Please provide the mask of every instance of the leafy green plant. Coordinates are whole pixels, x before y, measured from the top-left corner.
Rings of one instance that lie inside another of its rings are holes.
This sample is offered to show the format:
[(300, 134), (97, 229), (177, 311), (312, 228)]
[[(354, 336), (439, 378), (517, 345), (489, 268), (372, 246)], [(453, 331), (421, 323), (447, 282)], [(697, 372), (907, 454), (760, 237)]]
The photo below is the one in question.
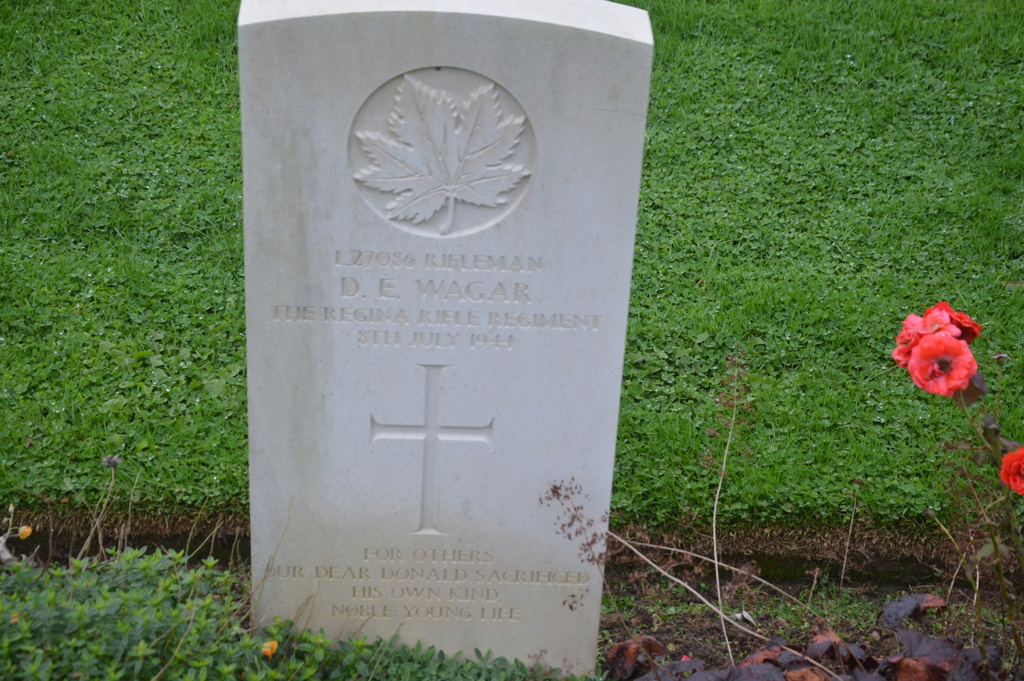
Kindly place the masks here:
[(453, 681), (537, 681), (556, 678), (551, 672), (479, 654), (472, 660), (444, 655), (431, 648), (398, 646), (395, 642), (335, 641), (315, 632), (294, 628), (291, 622), (277, 621), (258, 634), (250, 633), (245, 617), (248, 603), (247, 590), (235, 575), (216, 569), (211, 558), (191, 568), (184, 552), (148, 552), (143, 549), (129, 549), (105, 559), (71, 559), (67, 567), (40, 567), (29, 561), (16, 561), (0, 570), (0, 671), (4, 679), (32, 681), (76, 679), (245, 679), (267, 681), (290, 679), (416, 679), (441, 678)]
[(235, 615), (239, 604), (233, 594), (235, 580), (228, 574), (215, 571), (210, 561), (190, 570), (184, 553), (150, 553), (132, 548), (106, 561), (72, 559), (68, 567), (41, 568), (28, 562), (17, 562), (0, 572), (0, 666), (6, 679), (150, 678), (169, 673), (175, 678), (238, 678), (242, 669), (255, 669), (260, 663), (260, 644), (247, 635)]

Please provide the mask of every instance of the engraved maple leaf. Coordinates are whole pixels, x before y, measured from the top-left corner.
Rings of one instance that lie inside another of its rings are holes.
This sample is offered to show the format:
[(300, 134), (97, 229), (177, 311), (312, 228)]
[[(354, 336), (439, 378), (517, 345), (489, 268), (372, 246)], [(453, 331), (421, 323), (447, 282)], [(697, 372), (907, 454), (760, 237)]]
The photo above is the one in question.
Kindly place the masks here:
[(447, 207), (447, 215), (438, 232), (443, 235), (452, 229), (456, 201), (492, 208), (506, 203), (505, 193), (513, 189), (529, 172), (522, 164), (510, 162), (525, 127), (525, 116), (504, 115), (493, 83), (482, 85), (458, 104), (447, 91), (433, 88), (407, 75), (397, 89), (394, 107), (388, 118), (388, 133), (358, 130), (355, 135), (373, 164), (355, 173), (356, 180), (373, 189), (399, 195), (385, 205), (389, 218), (422, 223), (432, 218), (442, 208)]

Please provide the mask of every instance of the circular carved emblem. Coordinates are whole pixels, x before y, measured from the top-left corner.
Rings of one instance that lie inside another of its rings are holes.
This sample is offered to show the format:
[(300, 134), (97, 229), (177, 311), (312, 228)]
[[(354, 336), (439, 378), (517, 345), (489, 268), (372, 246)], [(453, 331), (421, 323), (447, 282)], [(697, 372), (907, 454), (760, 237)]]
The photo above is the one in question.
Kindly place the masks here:
[(355, 118), (349, 138), (349, 166), (357, 170), (353, 176), (369, 206), (388, 223), (413, 234), (434, 237), (454, 237), (477, 233), (497, 223), (515, 207), (527, 190), (534, 165), (535, 142), (531, 126), (519, 103), (502, 86), (474, 72), (456, 68), (436, 67), (410, 71), (383, 84), (364, 103)]

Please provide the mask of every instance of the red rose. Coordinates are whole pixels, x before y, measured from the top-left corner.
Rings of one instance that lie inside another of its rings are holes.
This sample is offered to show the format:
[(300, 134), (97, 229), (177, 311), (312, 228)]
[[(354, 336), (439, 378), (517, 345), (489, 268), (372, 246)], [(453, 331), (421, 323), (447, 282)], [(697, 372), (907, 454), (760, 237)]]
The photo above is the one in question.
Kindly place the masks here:
[(908, 369), (913, 351), (921, 339), (931, 335), (944, 335), (969, 343), (980, 336), (981, 326), (975, 322), (965, 313), (956, 311), (945, 301), (941, 301), (934, 306), (928, 309), (922, 317), (910, 313), (903, 322), (903, 329), (896, 338), (897, 346), (891, 354), (898, 366)]
[(957, 392), (966, 388), (979, 367), (966, 342), (945, 333), (931, 333), (920, 337), (912, 348), (907, 368), (912, 378), (917, 386), (931, 393), (951, 397)]
[(924, 320), (917, 315), (911, 314), (903, 321), (903, 331), (896, 337), (897, 345), (896, 349), (892, 352), (892, 357), (901, 368), (907, 368), (909, 363), (910, 355), (912, 349), (921, 335), (925, 334)]
[(941, 301), (927, 310), (922, 320), (926, 326), (940, 324), (948, 331), (950, 326), (955, 327), (957, 331), (950, 334), (970, 344), (973, 340), (981, 335), (981, 326), (965, 313), (953, 310), (947, 301)]
[(1009, 486), (1012, 490), (1018, 494), (1024, 495), (1024, 446), (1014, 451), (1007, 453), (1003, 458), (1000, 473), (1000, 479)]

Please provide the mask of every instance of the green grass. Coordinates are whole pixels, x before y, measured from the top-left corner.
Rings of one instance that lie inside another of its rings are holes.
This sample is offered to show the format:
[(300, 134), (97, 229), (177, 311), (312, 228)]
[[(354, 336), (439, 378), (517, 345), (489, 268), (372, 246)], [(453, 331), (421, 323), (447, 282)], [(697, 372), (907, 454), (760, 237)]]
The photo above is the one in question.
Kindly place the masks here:
[(0, 225), (6, 238), (0, 248), (3, 289), (0, 300), (0, 488), (24, 507), (82, 508), (82, 499), (96, 500), (98, 461), (109, 454), (126, 454), (128, 486), (136, 482), (140, 512), (181, 511), (203, 507), (212, 512), (246, 509), (246, 446), (240, 149), (234, 29), (237, 2), (139, 2), (124, 3), (6, 2), (0, 12), (5, 80), (0, 119)]
[[(862, 3), (637, 0), (651, 11), (656, 47), (625, 374), (614, 507), (624, 521), (670, 526), (681, 518), (708, 518), (727, 429), (721, 395), (728, 388), (729, 356), (741, 358), (750, 408), (736, 433), (720, 513), (723, 522), (821, 523), (843, 528), (854, 502), (847, 492), (859, 479), (858, 514), (885, 524), (918, 518), (929, 507), (956, 518), (962, 453), (948, 448), (967, 432), (949, 400), (920, 392), (888, 357), (903, 317), (945, 299), (983, 324), (983, 337), (972, 346), (987, 374), (992, 353), (1024, 357), (1024, 289), (1003, 284), (1024, 281), (1024, 7), (1012, 0), (959, 3), (940, 0), (868, 0)], [(0, 258), (0, 494), (20, 508), (85, 517), (106, 484), (103, 456), (123, 454), (117, 495), (141, 516), (247, 512), (240, 144), (234, 29), (237, 1), (6, 0), (0, 6)], [(1024, 440), (1024, 381), (1012, 365), (1001, 391), (1005, 433)]]
[[(945, 298), (986, 326), (975, 350), (985, 371), (986, 358), (999, 351), (1021, 355), (1024, 291), (1003, 284), (1024, 279), (1024, 89), (1024, 41), (1017, 30), (1024, 17), (1018, 3), (990, 2), (967, 7), (945, 2), (839, 3), (735, 2), (716, 3), (635, 3), (651, 10), (657, 44), (636, 260), (615, 504), (631, 520), (671, 524), (680, 513), (708, 517), (726, 432), (719, 400), (729, 355), (742, 358), (751, 409), (737, 432), (722, 505), (726, 521), (839, 522), (852, 508), (851, 483), (863, 480), (858, 502), (873, 518), (891, 522), (950, 507), (949, 487), (961, 458), (940, 445), (963, 437), (965, 423), (947, 399), (924, 394), (888, 359), (902, 318)], [(1024, 432), (1021, 384), (1012, 371), (1002, 392), (1006, 433)]]

